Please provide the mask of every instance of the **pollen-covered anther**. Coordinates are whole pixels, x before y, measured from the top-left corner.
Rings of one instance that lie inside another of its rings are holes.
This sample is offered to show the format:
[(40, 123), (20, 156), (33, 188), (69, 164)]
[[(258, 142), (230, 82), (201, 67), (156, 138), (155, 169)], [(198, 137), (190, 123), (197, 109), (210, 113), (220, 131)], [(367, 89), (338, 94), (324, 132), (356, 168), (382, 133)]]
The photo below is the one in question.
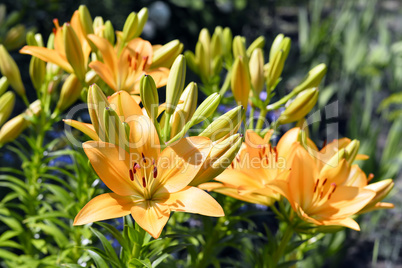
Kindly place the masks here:
[(157, 168), (155, 165), (153, 172), (153, 177), (156, 178), (157, 176)]
[[(129, 172), (130, 180), (133, 181), (134, 181), (134, 174), (132, 169), (130, 169)], [(135, 170), (134, 171), (135, 173)]]
[(141, 152), (143, 162), (146, 163), (146, 159), (143, 152), (142, 154)]
[(142, 71), (145, 70), (146, 65), (148, 61), (148, 58), (150, 57), (146, 56), (142, 58), (144, 59), (143, 60), (141, 68), (142, 68)]
[(331, 183), (330, 189), (329, 190), (329, 194), (327, 200), (328, 200), (330, 199), (332, 194), (335, 192), (337, 185), (335, 183)]
[(313, 193), (317, 192), (316, 191), (320, 180), (318, 178), (315, 184)]
[(142, 177), (142, 182), (144, 189), (146, 186), (146, 182), (145, 177)]

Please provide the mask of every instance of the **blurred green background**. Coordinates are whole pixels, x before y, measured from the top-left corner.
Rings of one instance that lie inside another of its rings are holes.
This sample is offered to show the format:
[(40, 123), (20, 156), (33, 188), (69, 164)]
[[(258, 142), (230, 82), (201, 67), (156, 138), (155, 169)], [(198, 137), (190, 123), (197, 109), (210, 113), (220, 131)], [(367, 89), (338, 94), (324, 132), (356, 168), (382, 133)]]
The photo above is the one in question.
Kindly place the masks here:
[[(371, 213), (361, 218), (362, 232), (344, 231), (333, 241), (334, 236), (328, 236), (327, 242), (330, 247), (323, 243), (322, 255), (309, 257), (305, 265), (314, 264), (318, 267), (339, 267), (344, 264), (353, 267), (397, 267), (402, 261), (401, 197), (397, 193), (401, 189), (402, 143), (402, 0), (355, 0), (343, 1), (307, 0), (303, 1), (291, 0), (284, 1), (266, 0), (174, 0), (168, 1), (132, 0), (93, 0), (76, 2), (55, 0), (18, 1), (2, 0), (12, 18), (7, 24), (0, 27), (0, 42), (4, 42), (6, 28), (21, 24), (27, 29), (32, 29), (46, 36), (52, 31), (54, 18), (58, 18), (61, 23), (68, 21), (81, 3), (87, 5), (93, 17), (101, 16), (112, 21), (116, 29), (121, 29), (128, 14), (145, 6), (149, 8), (149, 19), (141, 36), (155, 44), (163, 44), (176, 38), (183, 42), (185, 50), (194, 50), (200, 29), (207, 28), (212, 32), (216, 26), (230, 27), (234, 35), (244, 35), (249, 43), (262, 34), (268, 41), (265, 49), (267, 53), (274, 37), (280, 32), (292, 38), (292, 50), (284, 68), (283, 81), (278, 88), (280, 96), (290, 91), (312, 67), (322, 62), (328, 65), (328, 71), (321, 89), (318, 107), (322, 119), (313, 124), (310, 129), (311, 135), (318, 144), (322, 144), (329, 132), (361, 141), (361, 152), (369, 155), (370, 159), (360, 164), (366, 172), (375, 174), (374, 180), (395, 178), (395, 188), (387, 201), (395, 203), (394, 210)], [(32, 87), (28, 74), (29, 56), (18, 54), (18, 47), (11, 47), (11, 52), (21, 70), (27, 88)], [(336, 115), (330, 118), (325, 112), (327, 106), (335, 103)], [(187, 81), (197, 81), (197, 77), (188, 70)], [(17, 105), (13, 114), (20, 113), (24, 105)]]

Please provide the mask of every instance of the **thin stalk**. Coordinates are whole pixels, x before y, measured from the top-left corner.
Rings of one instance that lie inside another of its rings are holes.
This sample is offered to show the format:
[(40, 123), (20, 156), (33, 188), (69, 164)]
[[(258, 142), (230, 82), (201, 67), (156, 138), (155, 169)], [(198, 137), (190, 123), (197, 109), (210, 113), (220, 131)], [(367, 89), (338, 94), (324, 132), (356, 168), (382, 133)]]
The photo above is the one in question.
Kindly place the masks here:
[(280, 260), (284, 257), (286, 248), (290, 241), (292, 237), (294, 232), (293, 228), (291, 224), (287, 223), (286, 229), (285, 230), (278, 248), (277, 249), (273, 255), (273, 259), (275, 266), (273, 267), (277, 267)]
[(262, 131), (262, 129), (265, 119), (266, 113), (267, 115), (268, 109), (267, 111), (264, 107), (264, 109), (261, 109), (260, 113), (256, 126), (255, 131), (258, 133)]

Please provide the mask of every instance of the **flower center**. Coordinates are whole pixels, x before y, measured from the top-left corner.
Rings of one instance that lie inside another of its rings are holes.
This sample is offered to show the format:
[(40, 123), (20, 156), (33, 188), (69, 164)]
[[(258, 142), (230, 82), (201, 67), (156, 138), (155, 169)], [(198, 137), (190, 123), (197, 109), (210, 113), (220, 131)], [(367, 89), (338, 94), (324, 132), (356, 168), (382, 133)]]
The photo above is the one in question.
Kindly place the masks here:
[(136, 184), (137, 188), (141, 191), (145, 200), (151, 200), (153, 192), (155, 181), (157, 177), (158, 173), (157, 167), (153, 159), (151, 163), (147, 159), (143, 152), (141, 153), (141, 157), (140, 163), (134, 162), (133, 167), (129, 171), (129, 177), (132, 182)]

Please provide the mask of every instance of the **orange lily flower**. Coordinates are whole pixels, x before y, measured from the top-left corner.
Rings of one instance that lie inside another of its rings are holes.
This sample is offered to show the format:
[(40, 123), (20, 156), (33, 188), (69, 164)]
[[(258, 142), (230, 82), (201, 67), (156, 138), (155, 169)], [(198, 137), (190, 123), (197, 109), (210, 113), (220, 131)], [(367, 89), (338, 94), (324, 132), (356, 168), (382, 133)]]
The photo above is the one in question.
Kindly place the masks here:
[(297, 142), (292, 144), (291, 153), (288, 159), (291, 164), (291, 170), (287, 179), (271, 181), (269, 185), (287, 199), (296, 213), (304, 220), (315, 225), (335, 225), (348, 227), (355, 230), (360, 230), (359, 224), (350, 217), (357, 213), (368, 204), (375, 197), (376, 193), (369, 189), (342, 185), (342, 181), (347, 178), (350, 171), (349, 165), (345, 159), (341, 160), (337, 167), (326, 166), (320, 170), (315, 161), (307, 150)]
[(139, 94), (139, 85), (140, 79), (143, 74), (151, 75), (155, 82), (157, 87), (158, 88), (166, 85), (169, 73), (169, 69), (163, 67), (151, 68), (153, 52), (153, 47), (149, 42), (140, 38), (136, 38), (132, 40), (126, 45), (120, 53), (119, 46), (114, 47), (104, 38), (92, 34), (87, 36), (99, 50), (101, 52), (104, 62), (98, 61), (92, 61), (89, 65), (113, 90), (118, 91), (123, 90), (133, 94)]
[[(135, 98), (134, 98), (124, 91), (118, 91), (108, 98), (110, 105), (116, 112), (120, 117), (122, 122), (127, 122), (131, 120), (135, 115), (143, 115), (143, 112), (141, 108), (138, 104)], [(92, 124), (85, 123), (70, 119), (65, 119), (64, 122), (69, 125), (79, 130), (88, 136), (95, 141), (101, 140), (100, 139)], [(88, 103), (88, 109), (96, 109), (95, 105), (98, 104)]]
[(136, 222), (154, 238), (158, 238), (169, 218), (171, 211), (182, 211), (216, 217), (225, 216), (221, 206), (212, 197), (202, 190), (188, 185), (202, 166), (211, 149), (211, 141), (204, 137), (192, 137), (183, 139), (174, 145), (166, 148), (160, 153), (159, 139), (155, 129), (149, 118), (144, 116), (134, 116), (134, 120), (130, 120), (130, 146), (129, 153), (112, 144), (99, 141), (90, 141), (83, 144), (84, 150), (96, 172), (102, 180), (113, 192), (100, 195), (88, 202), (75, 218), (74, 225), (81, 225), (97, 221), (120, 217), (131, 214)]
[[(73, 68), (68, 61), (66, 55), (64, 43), (64, 39), (62, 30), (57, 19), (53, 20), (55, 26), (54, 33), (55, 34), (54, 41), (54, 49), (49, 49), (44, 47), (32, 46), (24, 46), (19, 52), (23, 54), (28, 54), (37, 57), (44, 61), (53, 63), (59, 66), (67, 72), (70, 73), (75, 73)], [(70, 24), (77, 36), (81, 46), (85, 62), (84, 66), (87, 66), (91, 49), (86, 39), (80, 22), (79, 16), (79, 12), (77, 9), (72, 16)]]
[(247, 202), (269, 206), (280, 198), (280, 194), (267, 187), (267, 184), (274, 179), (285, 179), (287, 175), (286, 162), (284, 158), (279, 158), (276, 148), (272, 148), (269, 142), (273, 131), (268, 132), (262, 139), (258, 134), (251, 130), (247, 130), (246, 135), (246, 140), (243, 144), (243, 148), (239, 152), (235, 160), (225, 171), (215, 178), (216, 182), (210, 182), (199, 185), (199, 188), (220, 193)]

